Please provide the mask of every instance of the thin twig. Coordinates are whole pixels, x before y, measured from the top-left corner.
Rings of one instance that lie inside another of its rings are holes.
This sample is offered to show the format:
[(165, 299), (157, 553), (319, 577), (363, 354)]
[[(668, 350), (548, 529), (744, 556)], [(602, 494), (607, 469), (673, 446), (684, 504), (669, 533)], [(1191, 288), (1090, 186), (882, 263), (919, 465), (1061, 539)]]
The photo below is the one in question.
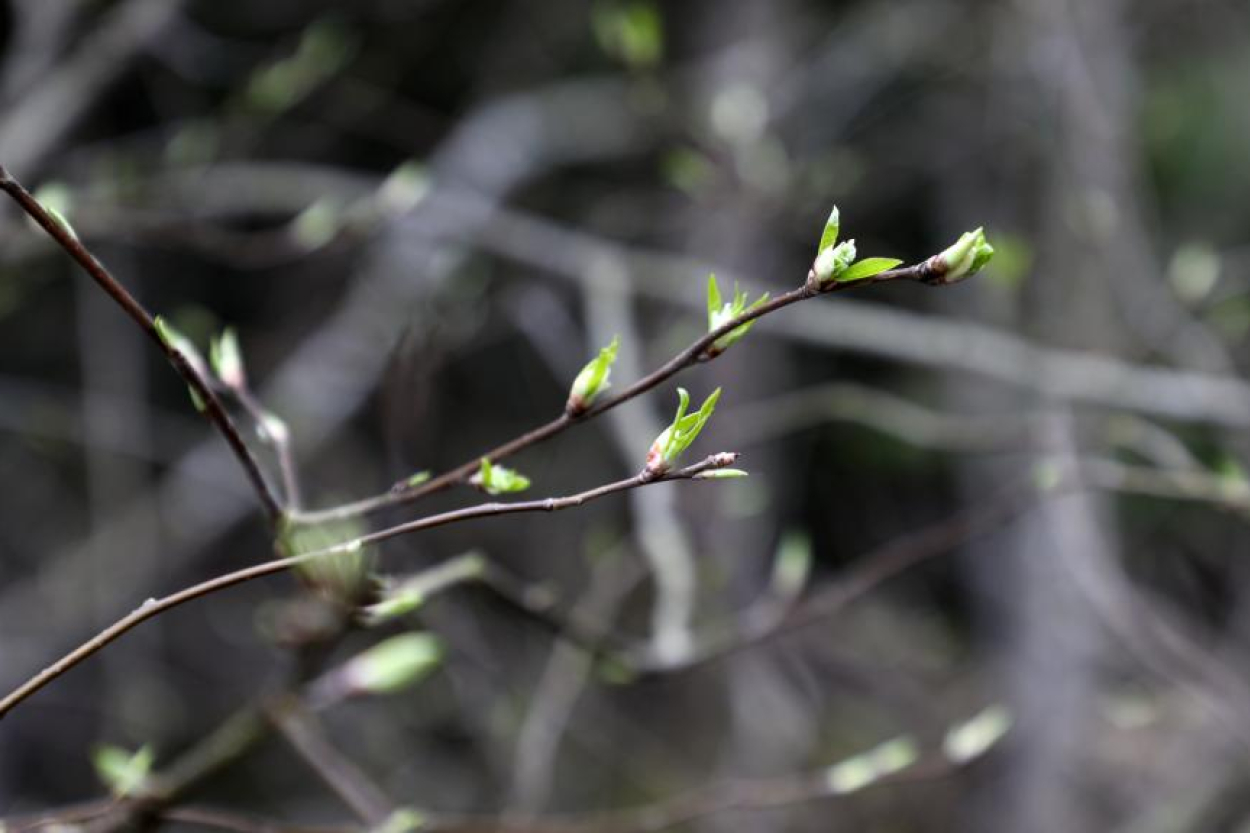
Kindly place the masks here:
[(310, 767), (370, 829), (375, 829), (390, 818), (395, 808), (378, 786), (371, 781), (355, 763), (341, 754), (324, 736), (313, 714), (295, 697), (287, 697), (273, 703), (266, 710), (269, 718), (289, 744)]
[(280, 502), (267, 483), (259, 465), (210, 384), (188, 360), (185, 356), (162, 338), (153, 316), (118, 282), (104, 265), (81, 242), (71, 230), (52, 214), (0, 164), (0, 188), (10, 196), (28, 216), (41, 226), (88, 274), (148, 336), (163, 352), (178, 373), (202, 402), (205, 416), (223, 435), (248, 477), (271, 520), (276, 521), (282, 516), (283, 510)]
[(924, 562), (948, 552), (980, 536), (996, 531), (1046, 500), (1071, 491), (1077, 484), (1066, 479), (1050, 491), (1041, 492), (1030, 484), (1018, 483), (999, 489), (993, 497), (922, 528), (894, 538), (859, 557), (843, 576), (799, 602), (786, 614), (759, 627), (740, 630), (704, 645), (701, 649), (679, 663), (670, 663), (638, 652), (624, 658), (626, 668), (640, 674), (670, 673), (704, 666), (826, 620), (896, 576)]
[(39, 690), (140, 624), (182, 604), (255, 579), (289, 570), (315, 559), (355, 552), (365, 546), (422, 530), (470, 520), (522, 513), (549, 512), (572, 508), (609, 495), (661, 482), (695, 479), (699, 474), (731, 465), (738, 455), (721, 452), (691, 466), (659, 475), (652, 475), (645, 471), (633, 477), (607, 484), (570, 496), (509, 503), (492, 502), (436, 514), (373, 532), (337, 545), (266, 562), (213, 578), (161, 598), (152, 598), (28, 680), (0, 701), (0, 720), (22, 702)]
[(231, 389), (237, 402), (247, 413), (272, 447), (277, 460), (284, 490), (285, 506), (288, 513), (297, 512), (302, 504), (301, 490), (295, 458), (291, 443), (291, 438), (284, 428), (276, 433), (273, 429), (272, 417), (268, 410), (264, 407), (248, 385), (242, 385)]
[(583, 412), (572, 414), (565, 412), (550, 421), (415, 487), (402, 480), (393, 485), (387, 493), (326, 509), (299, 513), (296, 517), (305, 522), (320, 522), (361, 516), (399, 505), (407, 504), (466, 481), (478, 470), (481, 457), (497, 462), (559, 434), (575, 425), (588, 421), (651, 390), (691, 366), (713, 360), (719, 353), (709, 349), (721, 337), (743, 325), (801, 301), (822, 295), (879, 283), (910, 280), (933, 285), (941, 284), (941, 274), (931, 258), (918, 264), (887, 271), (867, 279), (846, 283), (833, 281), (820, 286), (810, 279), (802, 286), (746, 311), (705, 334), (650, 373), (614, 395), (608, 396)]

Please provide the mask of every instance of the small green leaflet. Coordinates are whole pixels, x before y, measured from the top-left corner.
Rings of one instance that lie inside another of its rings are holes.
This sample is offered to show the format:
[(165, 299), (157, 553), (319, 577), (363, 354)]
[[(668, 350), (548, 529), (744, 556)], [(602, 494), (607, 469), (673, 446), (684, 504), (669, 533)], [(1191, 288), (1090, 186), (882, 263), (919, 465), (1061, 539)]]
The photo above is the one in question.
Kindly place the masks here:
[(838, 282), (849, 282), (867, 279), (894, 268), (903, 262), (899, 259), (880, 257), (873, 257), (864, 259), (850, 266), (839, 274), (835, 274), (834, 280)]
[(683, 388), (678, 388), (679, 404), (674, 420), (655, 440), (648, 454), (647, 469), (653, 472), (663, 472), (668, 470), (694, 441), (710, 418), (721, 393), (721, 389), (717, 388), (705, 401), (697, 412), (687, 413), (690, 398), (688, 392)]
[(493, 465), (488, 458), (482, 458), (479, 472), (471, 478), (471, 482), (489, 494), (494, 495), (523, 491), (530, 486), (530, 480), (523, 475), (511, 469), (500, 466)]
[(619, 336), (614, 336), (611, 343), (599, 351), (598, 355), (584, 366), (575, 379), (570, 391), (567, 407), (571, 412), (580, 413), (587, 409), (599, 395), (610, 387), (611, 368), (616, 359), (619, 348)]
[(139, 792), (145, 785), (156, 756), (150, 746), (144, 746), (133, 753), (115, 746), (103, 745), (95, 749), (92, 755), (92, 762), (98, 776), (116, 798), (123, 798)]
[[(713, 332), (748, 311), (753, 310), (767, 302), (769, 294), (765, 293), (754, 302), (748, 306), (747, 301), (748, 296), (735, 283), (733, 300), (727, 303), (723, 302), (722, 296), (714, 274), (709, 274), (707, 300), (708, 331)], [(722, 352), (744, 337), (755, 322), (749, 321), (723, 335), (717, 339), (709, 350), (709, 354), (716, 355)]]
[(834, 245), (837, 243), (840, 231), (840, 213), (838, 208), (835, 204), (823, 229), (818, 247), (817, 254)]

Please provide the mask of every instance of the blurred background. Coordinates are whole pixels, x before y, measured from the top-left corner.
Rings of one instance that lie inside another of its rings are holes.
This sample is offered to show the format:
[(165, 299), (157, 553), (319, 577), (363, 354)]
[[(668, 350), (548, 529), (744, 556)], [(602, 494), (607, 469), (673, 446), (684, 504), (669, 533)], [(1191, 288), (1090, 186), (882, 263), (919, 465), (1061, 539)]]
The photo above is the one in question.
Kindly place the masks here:
[[(776, 295), (803, 283), (831, 204), (862, 253), (919, 261), (983, 224), (998, 254), (983, 274), (949, 289), (894, 283), (805, 302), (768, 317), (722, 358), (514, 459), (537, 497), (566, 494), (635, 473), (685, 385), (697, 400), (723, 385), (719, 411), (691, 454), (741, 450), (747, 481), (655, 486), (564, 513), (492, 520), (393, 540), (374, 553), (379, 569), (401, 575), (473, 550), (570, 606), (640, 660), (630, 674), (608, 668), (482, 588), (460, 587), (434, 599), (418, 619), (448, 645), (443, 667), (415, 690), (341, 705), (320, 715), (324, 735), (397, 805), (519, 819), (655, 805), (731, 783), (771, 785), (769, 809), (718, 806), (631, 829), (790, 831), (1250, 831), (1250, 549), (1247, 545), (1250, 306), (1250, 8), (1233, 0), (862, 0), (715, 0), (234, 2), (10, 0), (0, 10), (0, 163), (59, 211), (136, 296), (202, 346), (225, 325), (236, 327), (258, 397), (290, 426), (306, 504), (318, 508), (376, 493), (413, 471), (447, 469), (559, 413), (573, 375), (618, 334), (617, 386), (638, 378), (704, 332), (706, 275)], [(241, 472), (156, 350), (51, 242), (9, 206), (0, 211), (0, 677), (5, 691), (145, 599), (272, 556), (266, 527)], [(154, 747), (159, 769), (286, 673), (291, 655), (274, 641), (299, 585), (279, 575), (182, 607), (140, 628), (25, 703), (0, 724), (0, 816), (48, 810), (101, 796), (90, 753), (98, 743)], [(951, 728), (990, 705), (1012, 726), (1002, 743), (972, 763), (842, 796), (784, 801), (789, 782), (903, 735), (927, 756)], [(298, 754), (274, 738), (195, 787), (196, 801), (292, 823), (339, 823), (353, 818)], [(374, 522), (478, 501), (463, 488)], [(353, 633), (333, 656), (342, 659), (377, 638)]]

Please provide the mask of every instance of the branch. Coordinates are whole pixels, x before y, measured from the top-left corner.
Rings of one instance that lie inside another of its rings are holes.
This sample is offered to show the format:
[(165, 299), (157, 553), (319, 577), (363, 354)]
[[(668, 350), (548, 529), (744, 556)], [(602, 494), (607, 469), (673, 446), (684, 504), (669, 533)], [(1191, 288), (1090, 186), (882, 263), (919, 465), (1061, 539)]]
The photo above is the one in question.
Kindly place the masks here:
[(354, 762), (343, 756), (324, 736), (315, 718), (296, 697), (289, 697), (272, 703), (266, 710), (269, 718), (289, 744), (330, 789), (371, 829), (376, 829), (385, 823), (395, 809), (377, 785), (370, 781)]
[(736, 454), (720, 453), (685, 468), (658, 475), (644, 471), (633, 477), (607, 484), (569, 496), (510, 503), (492, 502), (436, 514), (373, 532), (337, 545), (266, 562), (216, 577), (161, 598), (152, 598), (28, 680), (0, 701), (0, 719), (33, 694), (140, 624), (182, 604), (255, 579), (289, 570), (316, 559), (355, 552), (368, 545), (427, 529), (475, 519), (523, 513), (550, 512), (576, 507), (609, 495), (661, 482), (698, 479), (700, 474), (731, 465), (737, 458)]
[(283, 515), (282, 505), (265, 480), (259, 465), (209, 383), (184, 355), (161, 336), (153, 316), (118, 282), (104, 265), (81, 242), (63, 221), (53, 215), (1, 165), (0, 167), (0, 187), (40, 226), (58, 243), (147, 335), (160, 349), (202, 403), (205, 416), (222, 434), (247, 475), (271, 521), (275, 521)]
[(285, 498), (285, 506), (288, 513), (298, 510), (302, 502), (300, 485), (297, 467), (289, 433), (284, 424), (275, 425), (273, 416), (262, 404), (248, 385), (242, 384), (231, 389), (239, 405), (254, 422), (272, 447), (277, 460)]
[(898, 281), (914, 281), (931, 285), (943, 285), (943, 273), (931, 258), (918, 264), (886, 271), (863, 280), (818, 285), (811, 274), (804, 285), (744, 312), (705, 334), (652, 372), (614, 395), (605, 397), (593, 406), (579, 413), (565, 413), (414, 488), (401, 479), (387, 493), (323, 510), (297, 513), (294, 517), (303, 522), (313, 523), (357, 517), (399, 505), (407, 504), (466, 481), (477, 471), (482, 458), (497, 462), (559, 434), (575, 425), (588, 421), (651, 390), (691, 366), (713, 360), (721, 353), (711, 349), (715, 342), (738, 327), (801, 301), (822, 295), (874, 284)]
[[(420, 830), (432, 833), (659, 833), (699, 819), (730, 812), (759, 811), (788, 807), (816, 801), (852, 798), (864, 791), (947, 778), (978, 760), (999, 741), (997, 737), (968, 756), (952, 757), (945, 749), (891, 762), (882, 752), (913, 748), (906, 737), (888, 742), (867, 753), (815, 771), (797, 773), (783, 777), (724, 781), (692, 789), (654, 802), (617, 810), (568, 813), (525, 820), (486, 815), (467, 815), (419, 812)], [(336, 824), (313, 827), (250, 818), (204, 808), (156, 807), (150, 817), (242, 833), (292, 833), (308, 831), (334, 831), (344, 833), (367, 833), (368, 827)], [(9, 822), (12, 833), (27, 833), (65, 823), (87, 823), (109, 817), (109, 802), (97, 802), (72, 811), (33, 819), (16, 819)], [(875, 754), (882, 759), (874, 766), (864, 759)]]

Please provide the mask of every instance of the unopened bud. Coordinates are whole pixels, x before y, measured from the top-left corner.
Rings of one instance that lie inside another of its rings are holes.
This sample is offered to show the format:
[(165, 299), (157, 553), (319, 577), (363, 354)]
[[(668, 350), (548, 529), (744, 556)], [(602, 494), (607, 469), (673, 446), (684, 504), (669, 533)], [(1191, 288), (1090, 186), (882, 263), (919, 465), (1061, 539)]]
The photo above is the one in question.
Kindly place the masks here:
[(941, 282), (947, 284), (957, 282), (973, 275), (983, 267), (993, 256), (994, 250), (986, 239), (982, 228), (978, 228), (962, 235), (957, 242), (930, 260), (930, 264), (934, 272), (941, 276)]
[(410, 633), (390, 638), (356, 656), (340, 669), (339, 673), (344, 692), (349, 695), (394, 693), (421, 681), (439, 664), (443, 653), (441, 644), (433, 635), (422, 633)]
[(579, 415), (588, 409), (599, 395), (610, 387), (611, 368), (616, 358), (619, 347), (619, 337), (614, 337), (609, 345), (601, 349), (598, 355), (583, 367), (575, 379), (566, 404), (566, 412), (572, 416)]
[(857, 254), (854, 240), (848, 240), (836, 245), (828, 247), (820, 252), (814, 264), (813, 268), (818, 284), (825, 285), (834, 280), (854, 262)]
[(231, 328), (226, 328), (210, 345), (209, 359), (215, 373), (222, 383), (231, 388), (238, 389), (246, 387), (246, 376), (240, 347), (235, 331)]

